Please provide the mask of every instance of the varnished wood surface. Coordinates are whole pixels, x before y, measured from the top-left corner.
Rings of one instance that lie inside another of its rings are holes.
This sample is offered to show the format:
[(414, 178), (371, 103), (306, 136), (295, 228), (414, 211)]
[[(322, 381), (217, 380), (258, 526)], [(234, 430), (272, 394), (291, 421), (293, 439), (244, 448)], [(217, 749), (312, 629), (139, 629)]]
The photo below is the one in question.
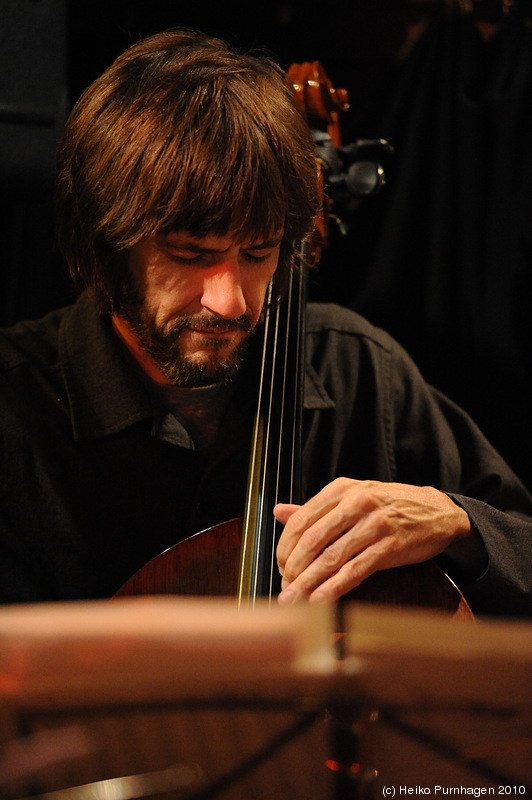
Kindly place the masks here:
[[(170, 594), (186, 596), (235, 596), (237, 592), (242, 519), (234, 519), (203, 531), (173, 546), (150, 561), (129, 579), (114, 596), (157, 594)], [(397, 606), (433, 608), (445, 611), (460, 618), (472, 618), (472, 613), (458, 588), (438, 566), (432, 562), (400, 567), (375, 573), (349, 594), (346, 599)]]

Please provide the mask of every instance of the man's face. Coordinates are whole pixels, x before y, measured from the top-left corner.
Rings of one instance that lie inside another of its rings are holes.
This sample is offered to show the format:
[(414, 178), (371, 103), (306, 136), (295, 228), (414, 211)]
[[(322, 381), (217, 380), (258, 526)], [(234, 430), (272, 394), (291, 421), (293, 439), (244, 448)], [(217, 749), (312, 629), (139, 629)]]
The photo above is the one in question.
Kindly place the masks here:
[(281, 235), (265, 240), (250, 240), (240, 244), (230, 235), (196, 238), (185, 232), (171, 232), (151, 237), (132, 247), (128, 253), (128, 262), (133, 288), (124, 300), (122, 313), (114, 319), (115, 328), (144, 367), (154, 366), (154, 370), (146, 370), (157, 380), (186, 386), (203, 385), (230, 377), (238, 369), (249, 335), (257, 324), (263, 307), (268, 284), (276, 269), (280, 250)]

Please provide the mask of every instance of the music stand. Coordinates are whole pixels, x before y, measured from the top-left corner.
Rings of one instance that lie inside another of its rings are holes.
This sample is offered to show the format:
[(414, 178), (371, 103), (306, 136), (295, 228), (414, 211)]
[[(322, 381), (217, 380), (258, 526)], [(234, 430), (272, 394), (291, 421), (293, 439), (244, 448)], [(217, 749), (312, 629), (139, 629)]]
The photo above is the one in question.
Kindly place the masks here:
[[(346, 608), (343, 659), (337, 660), (333, 643), (335, 624), (330, 609), (304, 606), (288, 609), (259, 604), (255, 609), (236, 609), (233, 601), (143, 597), (117, 601), (0, 608), (0, 793), (7, 799), (48, 796), (51, 800), (149, 797), (183, 799), (260, 800), (352, 800), (407, 789), (467, 787), (493, 789), (500, 781), (530, 791), (530, 726), (532, 702), (532, 629), (529, 625), (482, 621), (475, 626), (450, 622), (432, 612), (402, 611), (360, 605)], [(502, 745), (518, 738), (523, 758), (510, 760)]]

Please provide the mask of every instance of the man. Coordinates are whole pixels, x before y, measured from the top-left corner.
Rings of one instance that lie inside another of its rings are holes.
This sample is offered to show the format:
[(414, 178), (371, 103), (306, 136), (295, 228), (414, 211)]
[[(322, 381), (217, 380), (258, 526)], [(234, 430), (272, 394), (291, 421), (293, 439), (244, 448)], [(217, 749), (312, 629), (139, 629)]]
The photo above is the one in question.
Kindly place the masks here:
[[(59, 153), (58, 206), (60, 241), (73, 276), (83, 292), (74, 306), (3, 332), (0, 345), (1, 377), (0, 441), (3, 469), (1, 512), (1, 600), (5, 602), (111, 596), (131, 574), (158, 553), (195, 531), (242, 514), (257, 377), (260, 322), (268, 285), (275, 273), (282, 287), (298, 241), (311, 232), (319, 202), (312, 141), (281, 71), (266, 58), (236, 54), (220, 42), (191, 31), (161, 33), (130, 48), (86, 91), (71, 115)], [(393, 340), (348, 310), (313, 305), (308, 314), (303, 483), (307, 502), (301, 507), (279, 504), (274, 513), (285, 526), (277, 552), (284, 583), (279, 603), (333, 601), (375, 571), (438, 557), (462, 588), (475, 611), (519, 615), (531, 612), (532, 558), (532, 504), (525, 490), (463, 412), (425, 384), (412, 363)]]

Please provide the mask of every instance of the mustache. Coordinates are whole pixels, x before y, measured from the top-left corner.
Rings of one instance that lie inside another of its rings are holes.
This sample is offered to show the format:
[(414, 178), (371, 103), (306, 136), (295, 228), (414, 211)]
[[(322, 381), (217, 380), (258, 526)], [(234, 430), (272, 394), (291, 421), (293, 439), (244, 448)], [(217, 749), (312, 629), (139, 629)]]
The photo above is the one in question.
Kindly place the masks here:
[(187, 328), (191, 328), (197, 331), (206, 330), (232, 331), (241, 330), (247, 333), (251, 331), (253, 327), (253, 322), (252, 315), (245, 313), (239, 317), (228, 319), (211, 314), (205, 315), (189, 315), (180, 317), (169, 324), (165, 334), (174, 336), (181, 331)]

